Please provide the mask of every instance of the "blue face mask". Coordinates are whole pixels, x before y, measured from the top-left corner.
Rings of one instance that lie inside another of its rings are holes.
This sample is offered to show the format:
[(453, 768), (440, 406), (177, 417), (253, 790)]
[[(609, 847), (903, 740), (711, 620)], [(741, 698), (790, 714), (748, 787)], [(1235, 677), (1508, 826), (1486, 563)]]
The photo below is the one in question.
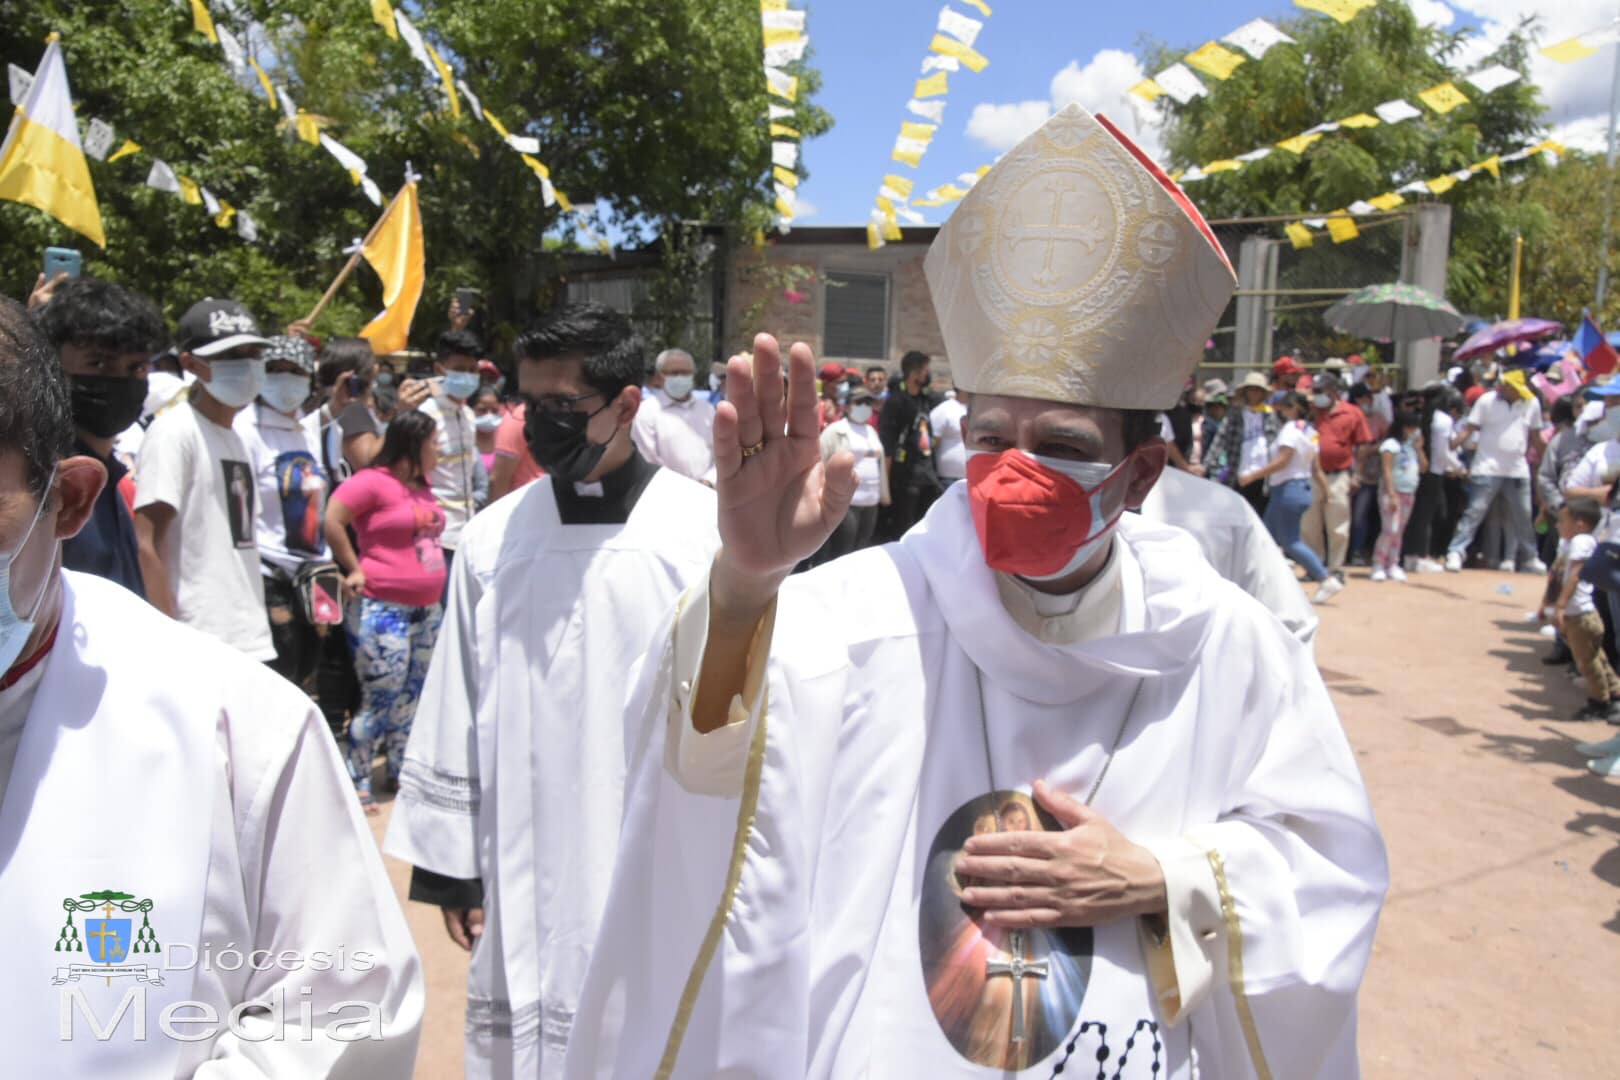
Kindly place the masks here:
[[(41, 582), (26, 617), (16, 612), (11, 599), (11, 565), (24, 548), (43, 515), (48, 499), (48, 494), (54, 484), (55, 469), (47, 486), (47, 498), (43, 498), (27, 531), (15, 550), (0, 555), (0, 673), (8, 672), (17, 660), (35, 626), (34, 620), (51, 577), (49, 572)], [(52, 557), (52, 574), (55, 561)]]
[(453, 398), (461, 400), (469, 399), (479, 388), (481, 381), (478, 372), (451, 371), (444, 376), (443, 386), (446, 394)]

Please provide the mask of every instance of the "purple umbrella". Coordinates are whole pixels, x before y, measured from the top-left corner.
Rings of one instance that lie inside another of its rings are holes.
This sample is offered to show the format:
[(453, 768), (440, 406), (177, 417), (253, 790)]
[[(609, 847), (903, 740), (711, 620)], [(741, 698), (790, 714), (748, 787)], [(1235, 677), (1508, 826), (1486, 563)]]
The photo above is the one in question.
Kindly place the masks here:
[(1487, 355), (1507, 346), (1531, 341), (1561, 330), (1562, 324), (1548, 320), (1532, 318), (1520, 318), (1496, 323), (1473, 334), (1454, 353), (1453, 359), (1459, 363), (1477, 356)]

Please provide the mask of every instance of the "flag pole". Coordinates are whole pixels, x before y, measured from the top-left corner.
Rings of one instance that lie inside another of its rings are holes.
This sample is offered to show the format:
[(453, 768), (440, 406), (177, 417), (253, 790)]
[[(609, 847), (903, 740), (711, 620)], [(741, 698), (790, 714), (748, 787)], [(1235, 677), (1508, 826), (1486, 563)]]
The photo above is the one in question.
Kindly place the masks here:
[(356, 268), (363, 255), (363, 248), (370, 243), (389, 216), (403, 191), (403, 186), (390, 202), (361, 243), (354, 251), (346, 263), (310, 313), (302, 321), (307, 327), (311, 327), (327, 307), (337, 292)]

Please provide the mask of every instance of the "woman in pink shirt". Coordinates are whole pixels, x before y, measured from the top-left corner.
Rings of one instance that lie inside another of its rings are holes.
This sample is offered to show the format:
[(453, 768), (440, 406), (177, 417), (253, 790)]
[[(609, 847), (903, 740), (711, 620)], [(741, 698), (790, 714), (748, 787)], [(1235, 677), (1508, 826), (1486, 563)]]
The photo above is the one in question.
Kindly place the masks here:
[[(386, 747), (388, 790), (396, 790), (405, 747), (442, 616), (440, 600), (447, 576), (439, 538), (446, 521), (426, 481), (439, 457), (435, 420), (420, 411), (406, 409), (391, 421), (372, 465), (354, 474), (332, 493), (327, 509), (325, 531), (334, 559), (345, 574), (345, 594), (358, 600), (358, 610), (351, 607), (347, 629), (363, 694), (361, 710), (350, 721), (346, 763), (367, 814), (378, 813), (371, 792), (371, 774), (378, 747)], [(350, 538), (351, 527), (359, 547), (358, 555)]]

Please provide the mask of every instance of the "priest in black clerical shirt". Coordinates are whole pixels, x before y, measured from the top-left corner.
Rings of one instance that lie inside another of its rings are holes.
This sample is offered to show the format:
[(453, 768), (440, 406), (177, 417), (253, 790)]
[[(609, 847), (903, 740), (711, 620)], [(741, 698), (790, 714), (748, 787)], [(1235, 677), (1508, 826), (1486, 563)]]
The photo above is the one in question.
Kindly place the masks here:
[(385, 851), (413, 864), (411, 899), (441, 906), (451, 938), (470, 950), (466, 1066), (468, 1077), (555, 1075), (560, 1065), (606, 895), (618, 840), (626, 761), (646, 735), (627, 724), (623, 703), (633, 666), (681, 594), (704, 574), (719, 544), (713, 491), (639, 457), (630, 438), (646, 367), (645, 352), (624, 318), (599, 305), (564, 308), (520, 336), (515, 345), (519, 389), (527, 404), (526, 438), (547, 476), (499, 500), (468, 523), (451, 573), (445, 618), (413, 726)]

